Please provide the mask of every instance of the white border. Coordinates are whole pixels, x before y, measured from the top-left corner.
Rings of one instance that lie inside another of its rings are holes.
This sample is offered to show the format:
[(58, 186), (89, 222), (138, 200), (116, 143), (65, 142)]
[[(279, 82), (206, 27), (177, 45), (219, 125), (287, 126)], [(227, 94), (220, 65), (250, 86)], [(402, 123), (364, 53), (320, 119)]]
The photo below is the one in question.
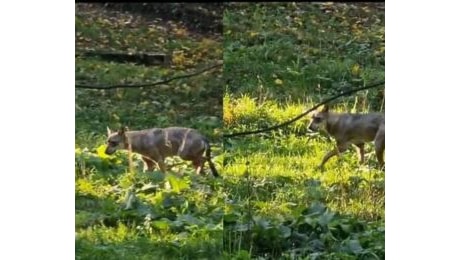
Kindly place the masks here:
[[(0, 13), (1, 39), (2, 90), (0, 101), (2, 149), (1, 162), (1, 186), (2, 212), (0, 216), (2, 247), (0, 259), (42, 259), (69, 259), (75, 256), (74, 209), (74, 142), (75, 138), (74, 101), (74, 53), (75, 3), (66, 1), (42, 2), (3, 2)], [(457, 254), (457, 235), (459, 231), (457, 207), (460, 196), (457, 148), (459, 144), (457, 122), (460, 99), (456, 92), (459, 87), (458, 70), (459, 52), (457, 8), (453, 2), (407, 2), (394, 0), (386, 3), (386, 110), (388, 141), (386, 157), (386, 259), (450, 259)]]
[(386, 157), (386, 259), (451, 259), (458, 258), (458, 234), (460, 230), (458, 208), (460, 195), (458, 162), (459, 132), (457, 126), (460, 98), (457, 94), (459, 87), (459, 67), (457, 63), (460, 59), (458, 33), (459, 17), (455, 2), (439, 1), (392, 1), (386, 3), (386, 117), (388, 122), (386, 126), (387, 138)]
[(0, 252), (0, 259), (73, 259), (75, 254), (74, 196), (74, 155), (75, 125), (74, 96), (75, 66), (74, 62), (75, 42), (75, 3), (68, 1), (9, 1), (3, 3), (0, 11), (1, 41), (2, 92), (0, 96), (0, 134), (2, 142), (0, 194), (1, 202), (0, 225), (2, 245)]

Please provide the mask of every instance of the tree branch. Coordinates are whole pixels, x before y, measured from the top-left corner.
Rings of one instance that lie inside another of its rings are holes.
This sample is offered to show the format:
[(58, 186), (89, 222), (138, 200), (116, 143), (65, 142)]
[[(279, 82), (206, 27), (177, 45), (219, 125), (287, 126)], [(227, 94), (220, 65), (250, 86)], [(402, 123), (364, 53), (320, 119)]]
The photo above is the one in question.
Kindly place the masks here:
[(152, 66), (165, 65), (170, 58), (167, 54), (161, 53), (151, 53), (137, 52), (139, 53), (124, 52), (116, 51), (118, 52), (103, 50), (81, 50), (76, 52), (76, 56), (87, 57), (96, 57), (102, 60), (115, 62), (122, 63), (133, 63), (139, 65)]
[(159, 81), (152, 83), (128, 84), (106, 85), (94, 85), (81, 83), (77, 83), (75, 84), (75, 88), (87, 89), (107, 89), (126, 88), (130, 88), (149, 87), (168, 83), (174, 80), (192, 77), (221, 66), (224, 64), (221, 62), (219, 63), (211, 66), (193, 73), (178, 76), (170, 78), (165, 80)]

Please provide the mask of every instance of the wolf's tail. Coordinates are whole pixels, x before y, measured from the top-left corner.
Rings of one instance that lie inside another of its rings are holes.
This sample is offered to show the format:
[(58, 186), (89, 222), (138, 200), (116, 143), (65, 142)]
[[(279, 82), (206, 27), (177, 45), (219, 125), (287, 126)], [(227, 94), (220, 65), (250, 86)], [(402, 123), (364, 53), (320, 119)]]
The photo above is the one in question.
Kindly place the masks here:
[(211, 147), (208, 140), (205, 139), (205, 146), (206, 144), (205, 151), (206, 161), (208, 162), (209, 166), (214, 177), (219, 177), (219, 175), (216, 169), (214, 164), (211, 159)]

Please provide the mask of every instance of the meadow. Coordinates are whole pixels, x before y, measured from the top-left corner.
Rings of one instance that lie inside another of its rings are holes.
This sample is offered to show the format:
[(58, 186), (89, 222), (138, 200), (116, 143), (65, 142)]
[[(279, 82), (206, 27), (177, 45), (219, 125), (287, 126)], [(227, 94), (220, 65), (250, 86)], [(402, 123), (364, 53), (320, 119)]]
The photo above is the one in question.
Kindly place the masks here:
[[(163, 84), (140, 88), (92, 89), (76, 88), (75, 113), (75, 205), (76, 259), (196, 259), (222, 255), (223, 225), (222, 221), (223, 211), (222, 181), (197, 176), (190, 165), (175, 158), (169, 158), (170, 173), (162, 174), (158, 171), (143, 173), (141, 161), (137, 155), (133, 155), (131, 168), (129, 166), (128, 153), (121, 151), (112, 156), (104, 155), (107, 135), (106, 126), (115, 129), (127, 125), (131, 130), (178, 125), (197, 128), (209, 138), (213, 147), (214, 161), (218, 170), (222, 170), (222, 107), (223, 87), (222, 67), (187, 78), (182, 78)], [(222, 33), (210, 25), (210, 21), (217, 25), (222, 24), (222, 11), (216, 12), (220, 6), (209, 9), (205, 7), (200, 10), (208, 20), (192, 23), (182, 18), (178, 18), (183, 6), (179, 4), (140, 6), (117, 4), (108, 7), (101, 4), (76, 4), (76, 64), (75, 68), (76, 85), (110, 86), (116, 84), (151, 83), (195, 72), (209, 66), (222, 62)], [(163, 53), (169, 55), (169, 63), (157, 66), (150, 66), (108, 61), (96, 56), (83, 55), (89, 51), (106, 51), (130, 53), (143, 52)], [(164, 11), (177, 14), (163, 17)]]
[[(385, 173), (377, 169), (373, 145), (366, 145), (366, 165), (359, 165), (355, 151), (346, 152), (341, 158), (330, 159), (323, 172), (315, 170), (324, 154), (335, 145), (325, 134), (307, 132), (308, 117), (273, 132), (223, 139), (222, 134), (265, 128), (291, 119), (325, 98), (345, 90), (384, 79), (385, 50), (384, 33), (384, 4), (344, 3), (227, 3), (223, 5), (175, 4), (127, 7), (123, 4), (76, 4), (76, 50), (75, 65), (76, 85), (110, 86), (116, 84), (150, 83), (195, 72), (223, 61), (223, 66), (196, 75), (149, 87), (135, 88), (93, 89), (75, 88), (75, 247), (76, 259), (385, 259)], [(107, 126), (116, 129), (125, 125), (134, 130), (146, 128), (179, 125), (198, 129), (210, 139), (213, 150), (213, 159), (222, 178), (196, 175), (190, 164), (175, 157), (167, 160), (169, 172), (143, 172), (140, 157), (121, 151), (111, 156), (104, 154)], [(384, 111), (384, 89), (376, 88), (343, 98), (331, 104), (334, 110), (355, 112)], [(149, 66), (115, 62), (83, 54), (93, 50), (167, 53), (171, 60), (163, 65)]]
[[(284, 128), (260, 134), (224, 139), (224, 149), (227, 202), (225, 206), (224, 227), (224, 251), (229, 258), (300, 259), (383, 259), (385, 255), (384, 235), (385, 203), (385, 189), (384, 172), (377, 170), (375, 154), (372, 145), (366, 145), (366, 165), (360, 166), (355, 151), (346, 152), (341, 158), (330, 159), (324, 172), (315, 170), (325, 153), (334, 148), (334, 142), (322, 133), (311, 133), (306, 129), (310, 120), (307, 116)], [(377, 4), (313, 4), (309, 3), (257, 4), (238, 3), (230, 6), (224, 11), (224, 76), (226, 80), (226, 89), (224, 97), (224, 122), (226, 133), (260, 129), (279, 124), (293, 118), (322, 100), (341, 91), (384, 79), (384, 9)], [(364, 91), (332, 103), (333, 110), (353, 112), (384, 111), (384, 96), (381, 88)]]

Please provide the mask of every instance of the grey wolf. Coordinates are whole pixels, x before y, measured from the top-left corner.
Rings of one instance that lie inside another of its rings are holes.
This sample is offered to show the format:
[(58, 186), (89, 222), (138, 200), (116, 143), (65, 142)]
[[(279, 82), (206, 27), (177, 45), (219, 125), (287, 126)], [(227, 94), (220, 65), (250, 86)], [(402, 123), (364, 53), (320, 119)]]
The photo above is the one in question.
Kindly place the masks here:
[(194, 129), (182, 127), (154, 128), (136, 131), (130, 131), (125, 127), (113, 132), (107, 126), (107, 146), (105, 153), (109, 155), (114, 153), (119, 149), (130, 150), (133, 152), (141, 155), (144, 162), (144, 167), (150, 171), (154, 169), (156, 163), (162, 172), (166, 173), (165, 157), (178, 156), (184, 160), (192, 162), (197, 174), (202, 173), (204, 164), (207, 160), (213, 176), (218, 177), (218, 173), (211, 159), (211, 148), (208, 139)]
[(361, 165), (364, 163), (364, 144), (368, 142), (374, 142), (376, 155), (380, 168), (383, 168), (384, 164), (385, 136), (385, 118), (383, 113), (369, 113), (365, 114), (339, 113), (330, 112), (329, 107), (326, 105), (312, 113), (312, 119), (308, 127), (311, 131), (318, 131), (322, 129), (335, 139), (336, 143), (336, 148), (326, 154), (318, 168), (323, 169), (325, 163), (333, 156), (339, 155), (347, 150), (352, 145), (356, 146)]

